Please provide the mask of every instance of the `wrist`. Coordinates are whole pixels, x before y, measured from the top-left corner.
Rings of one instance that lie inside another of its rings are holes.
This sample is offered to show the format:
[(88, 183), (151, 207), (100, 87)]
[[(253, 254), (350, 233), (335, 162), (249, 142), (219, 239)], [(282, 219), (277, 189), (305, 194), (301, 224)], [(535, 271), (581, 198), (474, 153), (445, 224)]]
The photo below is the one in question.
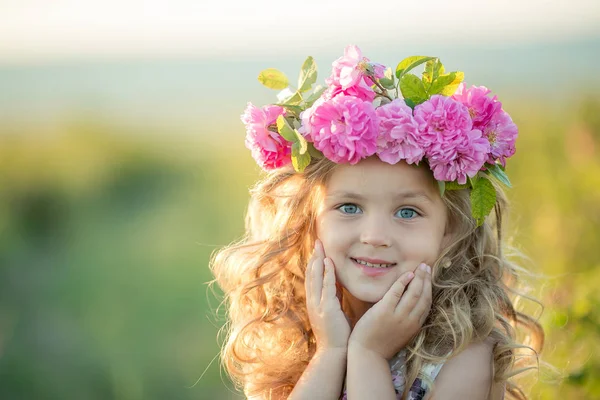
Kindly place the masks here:
[(348, 348), (348, 356), (359, 358), (368, 358), (374, 360), (380, 359), (387, 360), (385, 356), (375, 350), (366, 347), (359, 343), (354, 342), (350, 342)]
[(315, 353), (315, 357), (320, 356), (318, 357), (327, 356), (332, 356), (347, 357), (348, 349), (347, 347), (318, 347)]

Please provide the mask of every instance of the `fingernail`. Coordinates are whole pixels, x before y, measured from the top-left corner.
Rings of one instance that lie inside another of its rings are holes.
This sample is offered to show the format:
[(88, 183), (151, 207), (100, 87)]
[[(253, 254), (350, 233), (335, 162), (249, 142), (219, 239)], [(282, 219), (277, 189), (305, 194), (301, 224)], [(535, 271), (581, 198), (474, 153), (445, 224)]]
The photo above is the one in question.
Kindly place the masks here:
[(407, 274), (407, 279), (412, 279), (414, 277), (414, 273), (410, 272)]
[(430, 275), (432, 270), (431, 267), (428, 265), (426, 265), (427, 269), (427, 271)]
[(419, 267), (422, 271), (427, 271), (427, 265), (423, 263), (421, 263)]

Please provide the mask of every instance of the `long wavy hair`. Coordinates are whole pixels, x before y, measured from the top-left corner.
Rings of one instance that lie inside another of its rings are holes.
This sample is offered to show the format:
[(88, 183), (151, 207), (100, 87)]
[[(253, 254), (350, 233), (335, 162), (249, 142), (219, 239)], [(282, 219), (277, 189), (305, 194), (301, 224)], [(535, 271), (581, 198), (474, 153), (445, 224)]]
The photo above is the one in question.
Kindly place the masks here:
[[(249, 397), (286, 399), (315, 353), (316, 343), (307, 315), (304, 286), (305, 268), (314, 246), (316, 211), (324, 189), (336, 165), (325, 158), (312, 162), (301, 174), (290, 168), (282, 168), (269, 173), (253, 187), (246, 217), (246, 233), (240, 240), (213, 254), (211, 266), (215, 281), (223, 289), (228, 321), (223, 327), (224, 339), (220, 361), (234, 382)], [(448, 191), (442, 196), (448, 210), (448, 222), (455, 239), (440, 255), (433, 267), (432, 283), (433, 291), (432, 309), (422, 328), (408, 345), (407, 380), (405, 396), (425, 362), (442, 362), (466, 348), (470, 343), (491, 338), (494, 342), (493, 355), (494, 381), (506, 383), (506, 392), (514, 398), (526, 399), (526, 395), (512, 379), (514, 375), (535, 367), (544, 339), (543, 329), (533, 317), (516, 309), (515, 300), (522, 295), (516, 289), (522, 269), (506, 256), (502, 238), (502, 222), (508, 202), (500, 187), (496, 187), (497, 200), (493, 211), (482, 226), (476, 227), (471, 215), (469, 193), (467, 189)]]

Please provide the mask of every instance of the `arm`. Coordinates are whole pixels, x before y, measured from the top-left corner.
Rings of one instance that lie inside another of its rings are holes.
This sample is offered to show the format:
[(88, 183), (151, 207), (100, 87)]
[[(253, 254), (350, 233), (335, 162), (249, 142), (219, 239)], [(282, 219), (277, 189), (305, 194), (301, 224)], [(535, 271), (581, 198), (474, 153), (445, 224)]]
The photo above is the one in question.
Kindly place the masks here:
[(341, 394), (347, 358), (347, 345), (350, 332), (350, 326), (342, 310), (336, 291), (334, 266), (331, 260), (325, 257), (324, 250), (321, 242), (317, 240), (315, 244), (315, 250), (307, 266), (305, 277), (305, 284), (307, 311), (317, 344), (316, 352), (294, 388), (288, 399), (293, 400), (337, 400)]
[(369, 399), (396, 400), (396, 395), (388, 362), (397, 352), (405, 346), (421, 327), (428, 314), (431, 304), (431, 280), (430, 271), (425, 264), (413, 272), (402, 274), (378, 303), (369, 309), (358, 321), (349, 339), (348, 354), (348, 371), (347, 386), (349, 399)]
[(290, 396), (288, 400), (298, 400), (303, 399), (312, 400), (329, 399), (331, 400), (338, 399), (340, 395), (343, 381), (347, 355), (345, 350), (341, 349), (331, 349), (317, 352), (300, 378)]
[(442, 368), (434, 383), (433, 389), (425, 400), (442, 400), (463, 399), (467, 398), (475, 400), (481, 400), (502, 398), (504, 384), (500, 383), (493, 384), (493, 343), (489, 340), (482, 342), (470, 344), (467, 348), (455, 357), (451, 358)]
[(393, 384), (389, 365), (386, 359), (377, 353), (370, 351), (359, 346), (350, 346), (348, 350), (348, 368), (347, 373), (348, 391), (352, 398), (364, 399), (395, 400), (396, 396)]

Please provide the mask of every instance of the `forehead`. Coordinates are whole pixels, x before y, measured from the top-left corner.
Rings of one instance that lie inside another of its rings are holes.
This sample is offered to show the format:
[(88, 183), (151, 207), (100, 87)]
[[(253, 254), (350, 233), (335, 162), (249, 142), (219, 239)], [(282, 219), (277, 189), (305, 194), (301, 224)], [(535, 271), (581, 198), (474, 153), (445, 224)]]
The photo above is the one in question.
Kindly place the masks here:
[(361, 161), (355, 165), (344, 164), (338, 165), (332, 173), (326, 185), (326, 190), (328, 194), (351, 191), (364, 193), (369, 195), (386, 196), (406, 192), (422, 192), (432, 198), (439, 197), (439, 192), (430, 171), (423, 165), (419, 166), (409, 165), (402, 161), (393, 165), (383, 162), (376, 157), (372, 157)]

